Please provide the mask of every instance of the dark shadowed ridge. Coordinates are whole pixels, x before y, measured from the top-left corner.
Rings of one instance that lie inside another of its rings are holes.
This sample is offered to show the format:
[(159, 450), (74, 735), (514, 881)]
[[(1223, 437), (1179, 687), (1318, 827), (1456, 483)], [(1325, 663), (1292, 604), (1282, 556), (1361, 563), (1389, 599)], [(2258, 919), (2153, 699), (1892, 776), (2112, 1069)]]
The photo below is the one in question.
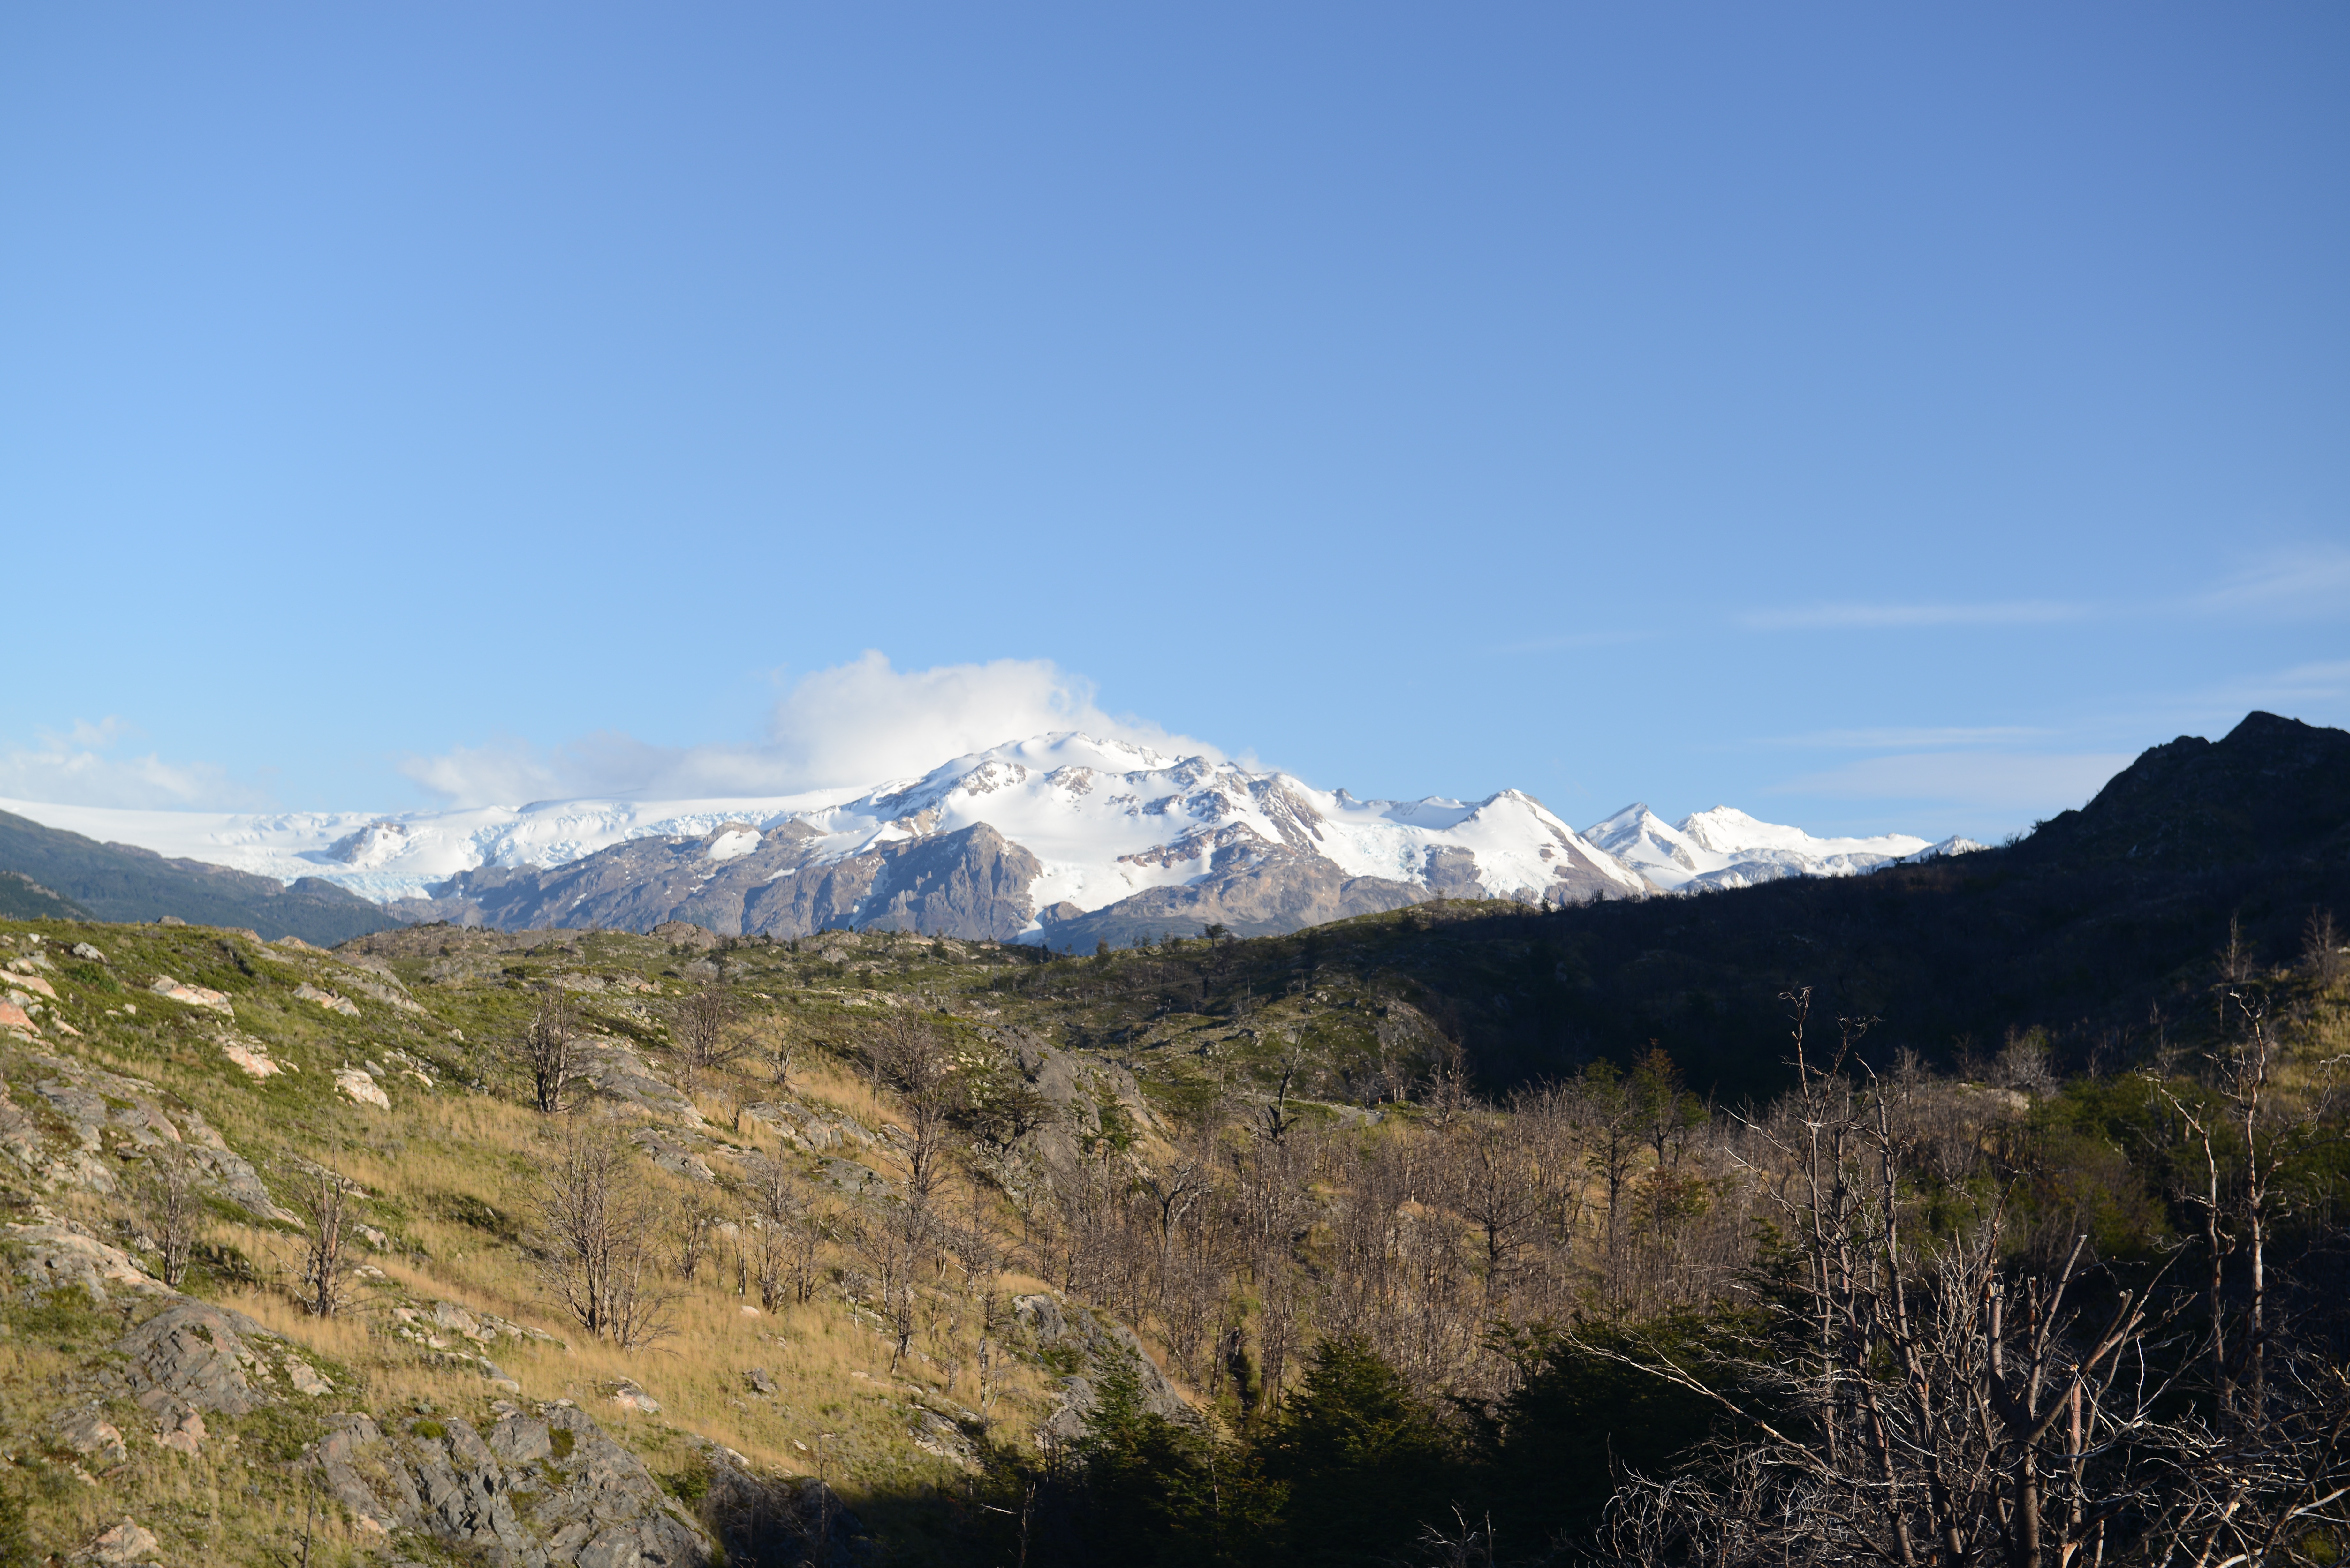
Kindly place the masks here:
[(150, 850), (98, 841), (0, 812), (0, 881), (14, 888), (0, 888), (0, 906), (17, 918), (72, 918), (78, 912), (101, 920), (141, 923), (172, 916), (193, 924), (256, 929), (268, 940), (288, 935), (326, 946), (399, 923), (378, 906), (319, 878), (302, 878), (287, 888), (272, 878), (184, 859), (168, 859)]
[(1725, 892), (1533, 913), (1489, 903), (1434, 904), (1247, 943), (1243, 972), (1263, 995), (1305, 963), (1343, 963), (1412, 997), (1463, 1039), (1490, 1086), (1567, 1072), (1597, 1056), (1628, 1064), (1658, 1043), (1686, 1066), (1693, 1082), (1731, 1097), (1775, 1089), (1788, 1053), (1786, 992), (1812, 987), (1814, 1020), (1873, 1019), (1872, 1049), (1914, 1048), (1934, 1060), (1996, 1053), (2009, 1031), (2039, 1028), (2070, 1064), (2118, 1064), (2216, 1015), (2212, 987), (2233, 925), (2241, 961), (2265, 965), (2296, 959), (2313, 910), (2350, 913), (2350, 733), (2254, 712), (2219, 742), (2189, 737), (2147, 751), (2080, 810), (2065, 812), (2009, 846), (1843, 879), (1793, 879)]

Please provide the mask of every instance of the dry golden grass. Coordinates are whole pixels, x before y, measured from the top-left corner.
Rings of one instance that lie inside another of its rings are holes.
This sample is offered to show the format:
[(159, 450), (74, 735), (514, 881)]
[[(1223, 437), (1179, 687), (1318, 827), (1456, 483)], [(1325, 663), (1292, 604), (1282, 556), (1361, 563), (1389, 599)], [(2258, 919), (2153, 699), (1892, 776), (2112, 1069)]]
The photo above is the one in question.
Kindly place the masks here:
[[(824, 1292), (816, 1302), (767, 1313), (734, 1294), (733, 1258), (722, 1247), (679, 1292), (667, 1336), (631, 1352), (585, 1335), (551, 1299), (533, 1262), (520, 1249), (444, 1215), (434, 1204), (469, 1197), (525, 1221), (533, 1194), (515, 1156), (557, 1136), (556, 1124), (528, 1110), (481, 1096), (396, 1101), (388, 1137), (340, 1151), (336, 1168), (401, 1213), (393, 1233), (421, 1252), (375, 1252), (355, 1245), (348, 1257), (382, 1272), (385, 1284), (355, 1288), (345, 1313), (325, 1320), (307, 1314), (278, 1284), (236, 1293), (228, 1303), (309, 1352), (357, 1373), (380, 1409), (424, 1402), (454, 1412), (484, 1406), (495, 1392), (478, 1373), (435, 1365), (426, 1347), (398, 1337), (391, 1305), (402, 1298), (427, 1307), (442, 1298), (557, 1336), (559, 1346), (503, 1337), (480, 1348), (534, 1400), (573, 1399), (640, 1447), (681, 1428), (731, 1447), (758, 1464), (789, 1474), (810, 1470), (819, 1438), (828, 1434), (836, 1480), (856, 1490), (865, 1470), (877, 1482), (935, 1462), (910, 1449), (908, 1397), (949, 1409), (977, 1408), (975, 1313), (943, 1293), (925, 1298), (925, 1331), (893, 1378), (889, 1371), (893, 1341)], [(236, 1245), (275, 1282), (299, 1278), (301, 1241), (284, 1231), (222, 1223), (211, 1239)], [(1000, 1394), (992, 1414), (1020, 1441), (1052, 1398), (1035, 1369), (999, 1361)], [(865, 1084), (836, 1070), (795, 1077), (794, 1094), (872, 1123), (885, 1119)], [(620, 1380), (634, 1382), (663, 1406), (659, 1417), (624, 1412), (605, 1396)], [(763, 1368), (777, 1390), (772, 1397), (752, 1395), (746, 1376)], [(1030, 1275), (1006, 1274), (998, 1290), (1045, 1290)], [(703, 1108), (723, 1131), (723, 1094), (712, 1094)], [(772, 1148), (747, 1123), (740, 1146)], [(826, 1247), (827, 1266), (849, 1262), (836, 1247)], [(442, 1334), (451, 1350), (473, 1350), (464, 1339)]]
[[(239, 999), (235, 1030), (294, 1071), (256, 1084), (219, 1055), (219, 1020), (174, 1015), (107, 1024), (66, 1050), (108, 1070), (147, 1080), (192, 1105), (286, 1199), (307, 1160), (326, 1163), (364, 1189), (353, 1218), (390, 1234), (389, 1251), (351, 1241), (345, 1262), (380, 1270), (382, 1282), (354, 1283), (343, 1313), (322, 1318), (305, 1313), (289, 1288), (302, 1274), (303, 1241), (293, 1225), (215, 1219), (205, 1240), (238, 1250), (257, 1272), (256, 1282), (229, 1286), (199, 1272), (191, 1284), (295, 1344), (338, 1386), (329, 1404), (393, 1418), (418, 1405), (477, 1420), (501, 1391), (481, 1373), (403, 1335), (393, 1305), (449, 1300), (556, 1337), (556, 1345), (501, 1335), (481, 1347), (442, 1331), (448, 1350), (485, 1354), (533, 1400), (574, 1399), (660, 1468), (690, 1432), (728, 1445), (760, 1465), (792, 1474), (821, 1469), (849, 1495), (946, 1480), (951, 1467), (913, 1446), (914, 1406), (989, 1411), (998, 1440), (1024, 1444), (1055, 1397), (1044, 1372), (999, 1355), (994, 1400), (983, 1406), (976, 1382), (977, 1305), (946, 1290), (926, 1290), (911, 1351), (892, 1374), (894, 1338), (841, 1299), (831, 1274), (858, 1262), (837, 1241), (822, 1249), (827, 1278), (814, 1303), (747, 1313), (724, 1249), (678, 1291), (670, 1334), (633, 1352), (586, 1337), (547, 1290), (525, 1244), (545, 1152), (561, 1126), (507, 1097), (389, 1076), (390, 1111), (358, 1106), (332, 1092), (334, 1067), (431, 1041), (410, 1019), (373, 1020), (361, 1033), (326, 1012), (261, 994)], [(140, 1427), (130, 1464), (101, 1486), (46, 1484), (36, 1511), (41, 1539), (68, 1552), (130, 1511), (163, 1536), (167, 1560), (265, 1562), (299, 1529), (291, 1481), (272, 1469), (255, 1495), (230, 1421), (197, 1457), (161, 1449)], [(810, 1044), (805, 1023), (777, 1016), (754, 1025), (795, 1033), (789, 1096), (877, 1129), (903, 1122), (852, 1059)], [(692, 1096), (722, 1150), (781, 1153), (780, 1139), (754, 1122), (732, 1127), (733, 1107), (777, 1096), (760, 1062), (749, 1058)], [(0, 1339), (0, 1390), (51, 1387), (74, 1370), (72, 1355), (24, 1340)], [(45, 1201), (105, 1236), (129, 1210), (130, 1197), (60, 1191)], [(313, 1563), (334, 1565), (369, 1547), (322, 1512)], [(661, 1402), (658, 1417), (622, 1411), (608, 1396), (625, 1378)], [(1045, 1290), (1045, 1281), (1013, 1272), (993, 1282), (997, 1293)], [(837, 1150), (901, 1177), (880, 1150)], [(862, 1021), (849, 1017), (826, 1028), (827, 1037), (853, 1036)], [(754, 1394), (745, 1376), (758, 1367), (774, 1395)], [(224, 1512), (223, 1489), (241, 1494)]]

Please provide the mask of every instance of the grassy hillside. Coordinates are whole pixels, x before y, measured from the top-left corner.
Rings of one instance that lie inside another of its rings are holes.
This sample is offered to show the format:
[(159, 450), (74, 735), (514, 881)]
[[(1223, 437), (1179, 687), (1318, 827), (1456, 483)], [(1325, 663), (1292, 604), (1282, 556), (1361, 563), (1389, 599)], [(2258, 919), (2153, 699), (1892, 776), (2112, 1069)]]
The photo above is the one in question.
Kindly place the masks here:
[[(19, 919), (79, 913), (103, 920), (134, 922), (173, 917), (193, 924), (252, 928), (269, 939), (289, 935), (328, 945), (395, 923), (378, 907), (319, 878), (302, 878), (288, 888), (273, 879), (184, 859), (172, 860), (130, 846), (106, 844), (0, 812), (0, 873), (14, 874), (16, 891), (0, 875), (0, 909)], [(47, 906), (27, 901), (26, 880), (58, 901)]]
[[(941, 1523), (920, 1500), (962, 1471), (975, 1441), (1021, 1442), (1059, 1403), (1036, 1349), (1006, 1325), (1010, 1296), (1044, 1283), (1006, 1269), (977, 1291), (925, 1286), (920, 1339), (902, 1356), (873, 1310), (857, 1300), (858, 1236), (896, 1179), (897, 1114), (847, 1054), (883, 1002), (858, 987), (745, 1000), (744, 1038), (797, 1040), (787, 1103), (846, 1134), (822, 1152), (737, 1106), (787, 1098), (752, 1062), (678, 1093), (662, 1008), (684, 992), (706, 955), (638, 936), (536, 937), (518, 942), (426, 930), (386, 944), (400, 956), (338, 955), (220, 929), (0, 921), (0, 957), (27, 1009), (1, 1037), (1, 1199), (18, 1221), (0, 1241), (17, 1262), (0, 1311), (11, 1329), (0, 1417), (43, 1548), (68, 1552), (128, 1512), (163, 1539), (166, 1561), (272, 1562), (302, 1502), (287, 1467), (347, 1410), (491, 1429), (494, 1400), (575, 1401), (682, 1496), (707, 1485), (707, 1444), (723, 1445), (760, 1478), (826, 1475), (909, 1562)], [(588, 1094), (579, 1115), (644, 1137), (637, 1171), (673, 1212), (701, 1205), (740, 1219), (749, 1174), (764, 1159), (782, 1161), (819, 1231), (819, 1293), (764, 1307), (723, 1239), (677, 1292), (665, 1335), (629, 1351), (585, 1332), (541, 1277), (534, 1218), (544, 1170), (572, 1119), (532, 1111), (503, 1052), (554, 983), (577, 987), (582, 1031), (638, 1058), (651, 1077), (615, 1095)], [(280, 1335), (335, 1386), (316, 1399), (285, 1393), (262, 1413), (224, 1420), (192, 1456), (157, 1447), (154, 1418), (118, 1394), (108, 1406), (128, 1453), (110, 1466), (58, 1440), (59, 1408), (123, 1386), (110, 1344), (159, 1298), (115, 1286), (101, 1308), (72, 1291), (42, 1293), (23, 1237), (54, 1219), (157, 1269), (155, 1225), (140, 1190), (149, 1105), (168, 1119), (192, 1112), (256, 1172), (277, 1212), (262, 1212), (212, 1181), (187, 1291)], [(323, 1318), (304, 1311), (302, 1193), (322, 1166), (355, 1182), (345, 1310)], [(348, 1510), (329, 1509), (318, 1531), (324, 1562), (365, 1556), (377, 1538)], [(463, 1309), (460, 1324), (503, 1324), (483, 1340), (442, 1326), (439, 1303)], [(68, 1071), (107, 1075), (85, 1105), (57, 1084)], [(612, 1401), (622, 1384), (650, 1397), (643, 1409)], [(981, 1333), (993, 1335), (984, 1387), (976, 1361)], [(152, 988), (165, 975), (197, 1001), (172, 1000)], [(744, 970), (745, 986), (786, 981)]]

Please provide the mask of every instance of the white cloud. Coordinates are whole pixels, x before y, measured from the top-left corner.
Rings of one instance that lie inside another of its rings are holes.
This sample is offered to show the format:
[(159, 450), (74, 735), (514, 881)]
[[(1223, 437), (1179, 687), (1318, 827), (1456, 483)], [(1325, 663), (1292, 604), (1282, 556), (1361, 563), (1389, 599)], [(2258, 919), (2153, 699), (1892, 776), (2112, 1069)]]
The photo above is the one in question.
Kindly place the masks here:
[(1764, 630), (1908, 628), (2051, 623), (2080, 619), (2091, 613), (2087, 607), (2054, 601), (2012, 601), (1971, 604), (1840, 603), (1755, 611), (1739, 618), (1739, 624), (1751, 629)]
[(624, 795), (678, 798), (769, 795), (841, 786), (866, 786), (921, 774), (959, 754), (1054, 731), (1076, 730), (1170, 751), (1222, 756), (1215, 748), (1130, 716), (1113, 716), (1098, 707), (1093, 684), (1045, 660), (1006, 660), (899, 671), (879, 651), (868, 651), (854, 661), (801, 678), (775, 705), (764, 742), (665, 749), (613, 732), (594, 734), (550, 750), (511, 739), (408, 760), (401, 772), (451, 805), (519, 804), (535, 799)]
[(2001, 752), (1941, 752), (1899, 753), (1869, 758), (1786, 782), (1769, 791), (1777, 794), (1808, 794), (1833, 798), (1928, 803), (2043, 815), (2085, 804), (2106, 782), (2135, 760), (2133, 753), (2040, 753)]
[(268, 804), (256, 792), (234, 783), (224, 770), (208, 763), (170, 763), (152, 752), (139, 756), (112, 754), (134, 731), (119, 718), (110, 716), (94, 723), (78, 719), (64, 734), (42, 731), (34, 745), (14, 744), (0, 752), (0, 796), (24, 801), (130, 808), (198, 809), (252, 809)]

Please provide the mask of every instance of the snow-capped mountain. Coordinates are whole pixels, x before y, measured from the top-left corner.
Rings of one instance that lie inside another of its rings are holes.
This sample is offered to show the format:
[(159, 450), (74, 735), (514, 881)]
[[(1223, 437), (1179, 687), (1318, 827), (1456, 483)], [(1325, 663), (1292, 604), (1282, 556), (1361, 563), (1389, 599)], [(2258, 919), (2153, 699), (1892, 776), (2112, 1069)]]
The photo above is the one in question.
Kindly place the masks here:
[[(1762, 822), (1735, 808), (1717, 805), (1670, 826), (1638, 802), (1584, 831), (1584, 838), (1644, 876), (1660, 890), (1672, 892), (1745, 887), (1792, 876), (1849, 876), (1907, 858), (1923, 858), (1933, 852), (1963, 853), (1964, 849), (1930, 846), (1926, 839), (1899, 834), (1864, 838), (1818, 838), (1797, 828)], [(1965, 840), (1950, 839), (1944, 845), (1981, 847)]]
[(321, 877), (415, 919), (449, 918), (507, 926), (601, 925), (641, 929), (679, 918), (724, 931), (795, 935), (835, 926), (888, 926), (1076, 945), (1221, 923), (1243, 933), (1280, 930), (1446, 896), (1571, 903), (1757, 882), (1788, 875), (1844, 875), (1945, 848), (1920, 838), (1821, 839), (1721, 806), (1671, 826), (1635, 805), (1580, 835), (1528, 794), (1507, 789), (1480, 802), (1365, 800), (1315, 789), (1293, 776), (1065, 732), (1003, 744), (879, 786), (752, 799), (643, 802), (601, 799), (379, 815), (320, 813), (234, 815), (0, 804), (47, 826), (282, 878)]

